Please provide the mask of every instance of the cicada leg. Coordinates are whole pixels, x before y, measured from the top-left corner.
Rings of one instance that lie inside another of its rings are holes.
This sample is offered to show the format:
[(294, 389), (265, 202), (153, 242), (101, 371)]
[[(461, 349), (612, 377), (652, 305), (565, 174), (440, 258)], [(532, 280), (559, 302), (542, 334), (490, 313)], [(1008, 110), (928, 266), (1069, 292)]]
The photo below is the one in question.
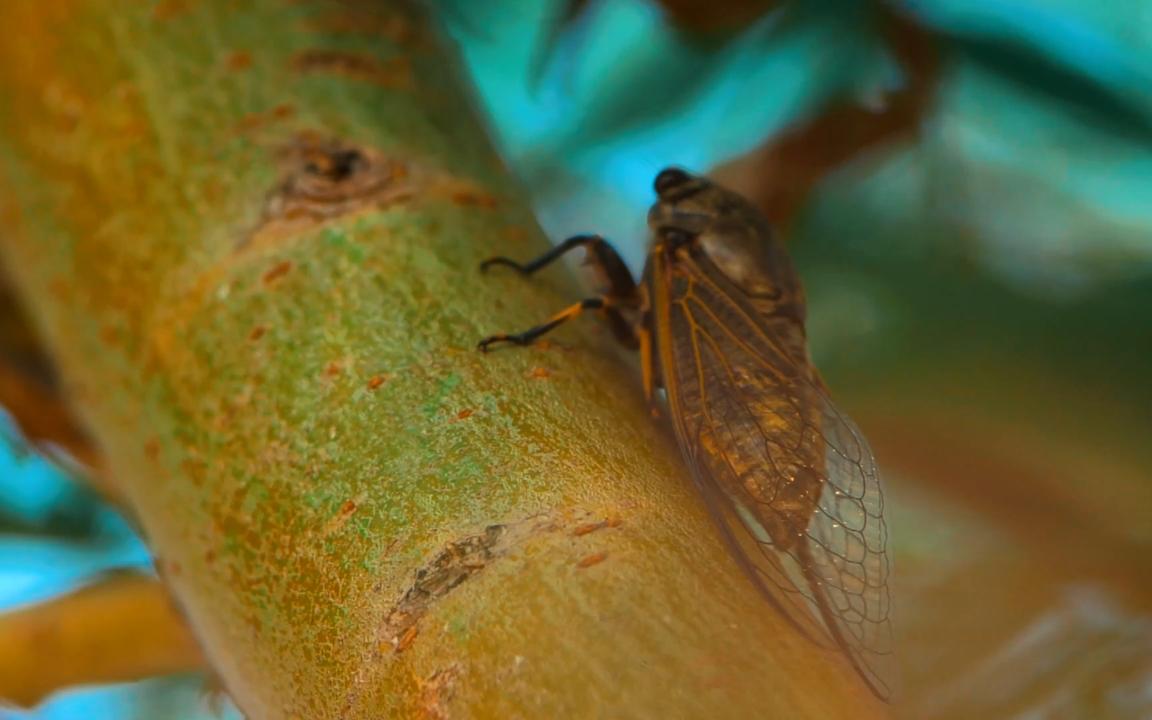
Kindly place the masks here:
[(481, 264), (482, 271), (497, 265), (509, 267), (523, 275), (529, 276), (560, 258), (571, 250), (582, 247), (587, 251), (586, 263), (592, 266), (607, 287), (605, 294), (599, 297), (586, 299), (563, 310), (539, 325), (519, 333), (493, 335), (482, 340), (477, 346), (485, 352), (491, 344), (503, 342), (518, 345), (527, 345), (568, 320), (578, 316), (586, 310), (602, 310), (613, 333), (620, 342), (633, 349), (639, 347), (639, 339), (632, 325), (620, 310), (638, 307), (639, 295), (637, 286), (622, 258), (605, 239), (597, 235), (578, 235), (567, 239), (539, 257), (526, 263), (520, 263), (505, 257), (490, 258)]
[(656, 364), (652, 318), (652, 312), (648, 287), (646, 283), (639, 287), (640, 302), (638, 318), (633, 327), (633, 332), (637, 339), (640, 358), (644, 396), (648, 404), (650, 413), (653, 418), (658, 418), (661, 414), (658, 400), (655, 393), (657, 388), (662, 386), (663, 380)]
[(606, 308), (605, 298), (598, 297), (586, 299), (567, 308), (553, 316), (546, 322), (522, 332), (510, 334), (496, 334), (483, 339), (478, 344), (478, 348), (486, 353), (490, 345), (497, 343), (507, 343), (517, 345), (528, 345), (543, 335), (569, 320), (582, 314), (585, 310)]
[(585, 234), (568, 238), (537, 258), (522, 264), (506, 257), (493, 257), (482, 262), (480, 268), (482, 272), (496, 265), (510, 267), (525, 276), (529, 276), (549, 265), (574, 249), (583, 247), (587, 250), (586, 262), (598, 270), (609, 287), (609, 294), (624, 296), (633, 296), (636, 292), (636, 283), (620, 255), (602, 236)]

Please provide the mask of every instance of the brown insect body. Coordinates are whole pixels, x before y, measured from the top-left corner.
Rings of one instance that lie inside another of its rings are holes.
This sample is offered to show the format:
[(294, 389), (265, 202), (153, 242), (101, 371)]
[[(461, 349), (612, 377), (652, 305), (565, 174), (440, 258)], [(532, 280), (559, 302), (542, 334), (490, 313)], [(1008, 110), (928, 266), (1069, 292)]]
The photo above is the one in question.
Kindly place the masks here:
[(835, 409), (807, 351), (804, 292), (788, 256), (758, 211), (740, 196), (702, 178), (667, 170), (657, 185), (660, 197), (648, 216), (653, 238), (642, 286), (647, 321), (638, 332), (651, 334), (654, 383), (665, 389), (668, 412), (681, 449), (730, 546), (764, 594), (812, 639), (827, 637), (842, 648), (876, 693), (887, 698), (891, 640), (886, 533), (879, 482), (871, 453), (856, 427)]
[(597, 236), (577, 236), (525, 267), (503, 258), (492, 260), (531, 273), (573, 247), (584, 246), (609, 288), (601, 298), (588, 299), (524, 334), (488, 337), (480, 347), (499, 341), (525, 344), (585, 309), (600, 309), (607, 317), (616, 335), (641, 350), (646, 392), (655, 409), (663, 406), (694, 479), (732, 553), (767, 600), (813, 641), (840, 649), (876, 694), (886, 700), (891, 693), (892, 640), (883, 500), (871, 451), (857, 428), (836, 409), (808, 355), (805, 327), (805, 301), (802, 287), (783, 246), (774, 238), (764, 217), (741, 196), (683, 170), (667, 169), (656, 178), (658, 200), (649, 213), (652, 240), (641, 284), (637, 287), (610, 245)]

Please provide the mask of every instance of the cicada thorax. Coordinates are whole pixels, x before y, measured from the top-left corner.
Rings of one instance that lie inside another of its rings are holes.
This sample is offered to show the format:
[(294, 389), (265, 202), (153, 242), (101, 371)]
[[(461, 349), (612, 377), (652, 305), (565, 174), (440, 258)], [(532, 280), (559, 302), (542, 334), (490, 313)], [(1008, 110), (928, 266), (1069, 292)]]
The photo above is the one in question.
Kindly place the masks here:
[[(702, 179), (697, 179), (686, 187), (676, 190), (674, 204), (663, 198), (650, 211), (649, 220), (657, 239), (651, 251), (656, 252), (662, 248), (671, 253), (673, 265), (695, 264), (713, 281), (723, 286), (725, 292), (736, 294), (755, 311), (761, 324), (770, 330), (787, 349), (796, 364), (810, 365), (805, 328), (806, 300), (802, 284), (786, 249), (763, 215), (738, 195)], [(677, 243), (662, 242), (659, 237), (669, 229), (681, 232), (683, 240)]]

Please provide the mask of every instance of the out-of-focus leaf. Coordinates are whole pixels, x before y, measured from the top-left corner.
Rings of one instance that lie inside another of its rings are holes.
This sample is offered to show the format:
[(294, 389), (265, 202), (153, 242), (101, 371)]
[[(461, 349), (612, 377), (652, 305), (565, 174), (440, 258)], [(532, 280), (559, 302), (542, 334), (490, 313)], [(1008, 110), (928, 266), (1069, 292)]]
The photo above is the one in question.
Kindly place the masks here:
[[(976, 2), (967, 4), (943, 3), (917, 5), (917, 14), (947, 42), (957, 57), (978, 65), (988, 73), (1015, 83), (1020, 93), (1041, 95), (1060, 106), (1060, 111), (1094, 125), (1100, 132), (1126, 135), (1131, 141), (1152, 145), (1152, 56), (1140, 57), (1107, 36), (1043, 5), (1029, 2)], [(1131, 19), (1134, 24), (1148, 21), (1132, 5)], [(1116, 4), (1117, 15), (1125, 12), (1121, 4)]]
[[(805, 85), (825, 93), (856, 83), (874, 53), (875, 39), (857, 29), (867, 16), (867, 9), (850, 5), (833, 14), (801, 3), (759, 18), (735, 35), (699, 35), (672, 30), (657, 16), (624, 7), (611, 13), (608, 5), (597, 19), (601, 29), (580, 68), (574, 92), (580, 107), (565, 141), (577, 147), (617, 142), (638, 131), (650, 131), (674, 118), (707, 117), (712, 126), (700, 126), (701, 139), (725, 124), (763, 118), (783, 102), (795, 102), (794, 89), (780, 83), (780, 75), (790, 71), (804, 74)], [(762, 120), (761, 133), (771, 126)]]
[(0, 410), (0, 533), (29, 534), (64, 539), (101, 541), (131, 533), (105, 498), (88, 485), (77, 484), (72, 477), (63, 475), (58, 467), (28, 449), (27, 442), (11, 420)]

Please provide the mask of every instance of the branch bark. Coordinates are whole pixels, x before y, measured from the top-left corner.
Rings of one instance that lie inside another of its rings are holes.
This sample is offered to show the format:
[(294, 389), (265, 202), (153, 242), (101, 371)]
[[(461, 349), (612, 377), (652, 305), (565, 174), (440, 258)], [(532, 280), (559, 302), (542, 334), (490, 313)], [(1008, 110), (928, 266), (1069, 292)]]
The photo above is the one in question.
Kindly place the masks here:
[(565, 331), (570, 344), (480, 356), (473, 343), (488, 332), (529, 325), (573, 297), (571, 284), (478, 275), (476, 264), (488, 254), (531, 255), (545, 242), (472, 113), (450, 56), (421, 16), (398, 2), (166, 1), (150, 6), (95, 0), (3, 4), (0, 17), (8, 38), (0, 50), (0, 249), (88, 428), (136, 512), (210, 661), (244, 711), (253, 718), (459, 717), (878, 717), (884, 713), (841, 659), (801, 640), (765, 606), (721, 546), (667, 436), (647, 417), (632, 369), (618, 360), (603, 329), (591, 324)]

